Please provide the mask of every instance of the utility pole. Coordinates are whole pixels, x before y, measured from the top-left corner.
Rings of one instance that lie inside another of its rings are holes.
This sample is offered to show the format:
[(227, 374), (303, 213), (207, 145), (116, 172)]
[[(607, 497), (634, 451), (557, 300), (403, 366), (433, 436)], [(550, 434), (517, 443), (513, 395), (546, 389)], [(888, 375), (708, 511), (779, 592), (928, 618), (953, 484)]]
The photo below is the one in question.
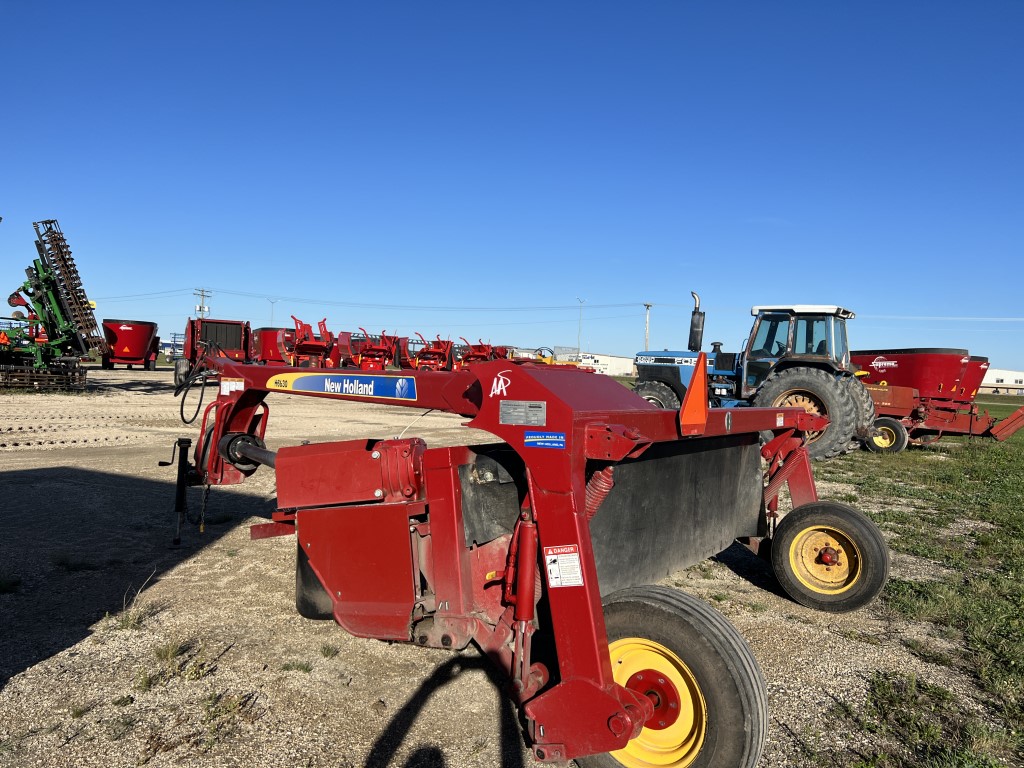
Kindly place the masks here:
[(647, 351), (650, 349), (649, 340), (650, 318), (650, 311), (653, 304), (649, 303), (644, 303), (645, 311), (645, 333), (644, 350)]
[(586, 300), (577, 297), (580, 306), (578, 330), (577, 356), (576, 361), (581, 363), (581, 337), (582, 327), (583, 305)]
[(213, 293), (207, 289), (201, 288), (194, 289), (194, 294), (199, 300), (199, 304), (196, 305), (195, 310), (199, 318), (205, 318), (209, 312), (209, 308), (206, 303), (207, 296)]

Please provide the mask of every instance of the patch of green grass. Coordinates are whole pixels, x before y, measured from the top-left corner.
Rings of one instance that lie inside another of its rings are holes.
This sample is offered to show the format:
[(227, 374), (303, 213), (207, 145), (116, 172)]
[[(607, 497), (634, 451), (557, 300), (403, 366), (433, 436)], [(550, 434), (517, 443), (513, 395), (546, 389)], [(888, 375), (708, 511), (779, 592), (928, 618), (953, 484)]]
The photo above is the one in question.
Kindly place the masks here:
[(127, 713), (123, 713), (111, 721), (107, 724), (108, 732), (108, 736), (111, 741), (118, 741), (122, 739), (130, 733), (138, 722), (137, 717)]
[(281, 667), (282, 671), (300, 671), (308, 674), (312, 671), (313, 666), (310, 662), (304, 661), (289, 661), (284, 663)]
[(79, 719), (83, 717), (95, 707), (95, 702), (87, 702), (80, 704), (72, 705), (69, 711), (73, 719)]
[(338, 646), (327, 643), (321, 645), (320, 651), (322, 656), (329, 659), (338, 656), (340, 649)]
[(870, 681), (867, 700), (863, 712), (854, 712), (848, 705), (840, 708), (838, 714), (854, 721), (861, 730), (874, 734), (882, 748), (862, 756), (854, 765), (863, 768), (999, 768), (1019, 747), (1016, 735), (991, 726), (960, 706), (951, 692), (941, 687), (924, 682), (913, 676), (877, 672)]
[(903, 645), (912, 653), (919, 658), (929, 663), (936, 664), (941, 666), (952, 667), (956, 666), (956, 660), (948, 654), (924, 642), (908, 638), (903, 640)]
[(155, 602), (140, 599), (141, 594), (149, 580), (148, 578), (136, 591), (134, 595), (129, 599), (127, 591), (124, 597), (122, 611), (113, 616), (107, 615), (115, 629), (124, 630), (138, 630), (142, 628), (146, 620), (160, 612), (161, 606)]
[(167, 664), (171, 663), (191, 649), (191, 643), (178, 639), (173, 639), (154, 648), (154, 654), (157, 659)]
[(202, 700), (203, 718), (206, 728), (205, 736), (200, 746), (206, 752), (224, 738), (236, 734), (240, 722), (253, 722), (260, 716), (255, 705), (257, 697), (256, 692), (238, 693), (226, 691), (212, 691)]
[[(948, 754), (932, 743), (930, 728), (948, 733), (952, 726), (941, 718), (900, 725), (906, 747), (928, 766), (987, 765), (991, 758), (1009, 752), (1024, 758), (1024, 484), (1024, 431), (1005, 442), (943, 438), (938, 444), (922, 449), (911, 448), (899, 454), (872, 454), (864, 452), (830, 464), (828, 474), (836, 481), (855, 486), (862, 497), (861, 504), (883, 528), (893, 534), (892, 549), (935, 561), (954, 572), (941, 580), (927, 582), (891, 580), (884, 593), (885, 607), (895, 615), (935, 625), (935, 635), (953, 638), (965, 648), (955, 659), (922, 644), (909, 649), (934, 663), (954, 663), (957, 668), (973, 676), (981, 688), (990, 695), (997, 736), (994, 747), (976, 746), (990, 743), (991, 734), (979, 725), (954, 734)], [(922, 696), (935, 708), (930, 692), (922, 693), (919, 685), (912, 696)], [(878, 765), (912, 765), (895, 759)]]
[(146, 692), (152, 689), (159, 681), (159, 675), (147, 670), (140, 670), (135, 679), (134, 684), (135, 689), (139, 691)]

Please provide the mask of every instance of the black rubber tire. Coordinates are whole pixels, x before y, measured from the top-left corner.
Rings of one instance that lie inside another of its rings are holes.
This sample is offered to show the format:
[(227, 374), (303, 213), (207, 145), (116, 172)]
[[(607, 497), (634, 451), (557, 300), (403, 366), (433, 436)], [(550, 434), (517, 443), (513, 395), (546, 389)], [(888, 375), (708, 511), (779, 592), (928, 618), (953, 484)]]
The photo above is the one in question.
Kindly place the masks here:
[(189, 361), (186, 359), (178, 359), (174, 361), (174, 383), (176, 388), (182, 386), (189, 371)]
[(678, 395), (665, 383), (658, 381), (643, 381), (636, 384), (634, 390), (640, 396), (659, 407), (672, 410), (679, 410), (681, 401), (680, 397), (685, 395), (685, 389)]
[[(750, 649), (735, 627), (720, 614), (702, 601), (679, 591), (659, 586), (642, 586), (617, 592), (606, 599), (604, 608), (607, 633), (613, 657), (613, 675), (621, 669), (622, 659), (616, 663), (615, 642), (629, 638), (657, 643), (681, 661), (700, 694), (705, 715), (703, 739), (698, 751), (667, 763), (655, 762), (651, 764), (705, 768), (728, 766), (732, 768), (753, 768), (758, 762), (766, 741), (768, 720), (767, 693), (762, 673)], [(612, 753), (575, 758), (580, 768), (621, 768), (624, 764)], [(646, 729), (622, 751), (636, 750), (650, 756)]]
[(903, 451), (909, 443), (909, 435), (904, 425), (897, 419), (890, 417), (880, 417), (874, 421), (874, 427), (879, 433), (876, 437), (867, 439), (864, 444), (870, 451), (878, 453), (897, 453)]
[[(889, 551), (881, 532), (870, 519), (856, 509), (839, 503), (818, 501), (803, 505), (786, 514), (777, 525), (771, 546), (771, 563), (776, 577), (786, 594), (801, 605), (830, 613), (841, 613), (856, 610), (867, 605), (876, 598), (885, 586), (889, 571)], [(820, 561), (823, 546), (831, 547), (838, 555), (838, 562), (828, 567)]]
[[(842, 379), (838, 379), (831, 373), (821, 369), (797, 367), (773, 372), (754, 396), (751, 404), (757, 407), (783, 407), (789, 404), (796, 405), (796, 401), (805, 401), (805, 410), (828, 417), (831, 423), (821, 432), (809, 436), (807, 448), (811, 459), (819, 461), (835, 457), (847, 452), (854, 435), (857, 415), (857, 407), (848, 387)], [(768, 433), (765, 438), (770, 439), (772, 433)]]
[(860, 444), (870, 441), (877, 415), (873, 398), (860, 379), (853, 377), (844, 378), (856, 407), (856, 416), (854, 440), (851, 450), (859, 448)]
[(310, 565), (308, 557), (301, 544), (297, 541), (295, 592), (295, 603), (297, 612), (305, 618), (315, 620), (325, 620), (333, 618), (333, 602)]

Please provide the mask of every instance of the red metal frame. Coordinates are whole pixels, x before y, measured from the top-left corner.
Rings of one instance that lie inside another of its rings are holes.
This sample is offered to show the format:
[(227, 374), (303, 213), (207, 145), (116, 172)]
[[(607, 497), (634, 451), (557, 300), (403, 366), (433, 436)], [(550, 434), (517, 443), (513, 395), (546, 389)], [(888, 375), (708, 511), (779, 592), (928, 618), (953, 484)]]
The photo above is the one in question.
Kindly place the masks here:
[[(504, 441), (522, 458), (528, 488), (513, 531), (478, 546), (466, 541), (458, 467), (472, 461), (473, 449), (466, 446), (429, 449), (419, 437), (379, 441), (356, 440), (281, 448), (274, 456), (279, 506), (271, 523), (252, 527), (254, 539), (294, 532), (333, 603), (335, 620), (354, 635), (446, 648), (461, 648), (473, 641), (508, 675), (512, 697), (524, 710), (534, 753), (540, 760), (555, 762), (623, 748), (654, 714), (655, 704), (636, 687), (614, 683), (589, 524), (611, 487), (616, 463), (642, 456), (653, 444), (746, 434), (755, 445), (758, 431), (773, 430), (778, 436), (762, 450), (769, 463), (763, 508), (774, 515), (781, 487), (787, 484), (795, 504), (817, 499), (810, 463), (799, 432), (822, 428), (822, 420), (797, 409), (708, 409), (703, 387), (691, 387), (679, 413), (656, 408), (610, 378), (572, 368), (495, 360), (452, 371), (350, 372), (237, 365), (221, 358), (207, 361), (220, 372), (220, 395), (207, 407), (195, 452), (195, 482), (218, 485), (241, 482), (256, 466), (225, 459), (232, 439), (262, 440), (269, 414), (264, 399), (275, 392), (448, 411), (469, 418), (467, 426), (487, 431)], [(549, 669), (532, 655), (531, 640), (537, 626), (535, 607), (540, 550), (578, 556), (581, 581), (560, 589), (543, 582), (557, 651), (557, 669)]]

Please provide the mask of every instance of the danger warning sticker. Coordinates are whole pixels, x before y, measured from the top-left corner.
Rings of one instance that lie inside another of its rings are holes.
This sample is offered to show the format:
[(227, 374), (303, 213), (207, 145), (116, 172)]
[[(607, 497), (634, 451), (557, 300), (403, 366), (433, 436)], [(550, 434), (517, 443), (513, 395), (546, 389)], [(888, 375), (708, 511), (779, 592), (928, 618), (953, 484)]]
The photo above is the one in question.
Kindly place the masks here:
[(543, 547), (549, 588), (562, 587), (583, 586), (584, 582), (579, 553), (577, 545)]

